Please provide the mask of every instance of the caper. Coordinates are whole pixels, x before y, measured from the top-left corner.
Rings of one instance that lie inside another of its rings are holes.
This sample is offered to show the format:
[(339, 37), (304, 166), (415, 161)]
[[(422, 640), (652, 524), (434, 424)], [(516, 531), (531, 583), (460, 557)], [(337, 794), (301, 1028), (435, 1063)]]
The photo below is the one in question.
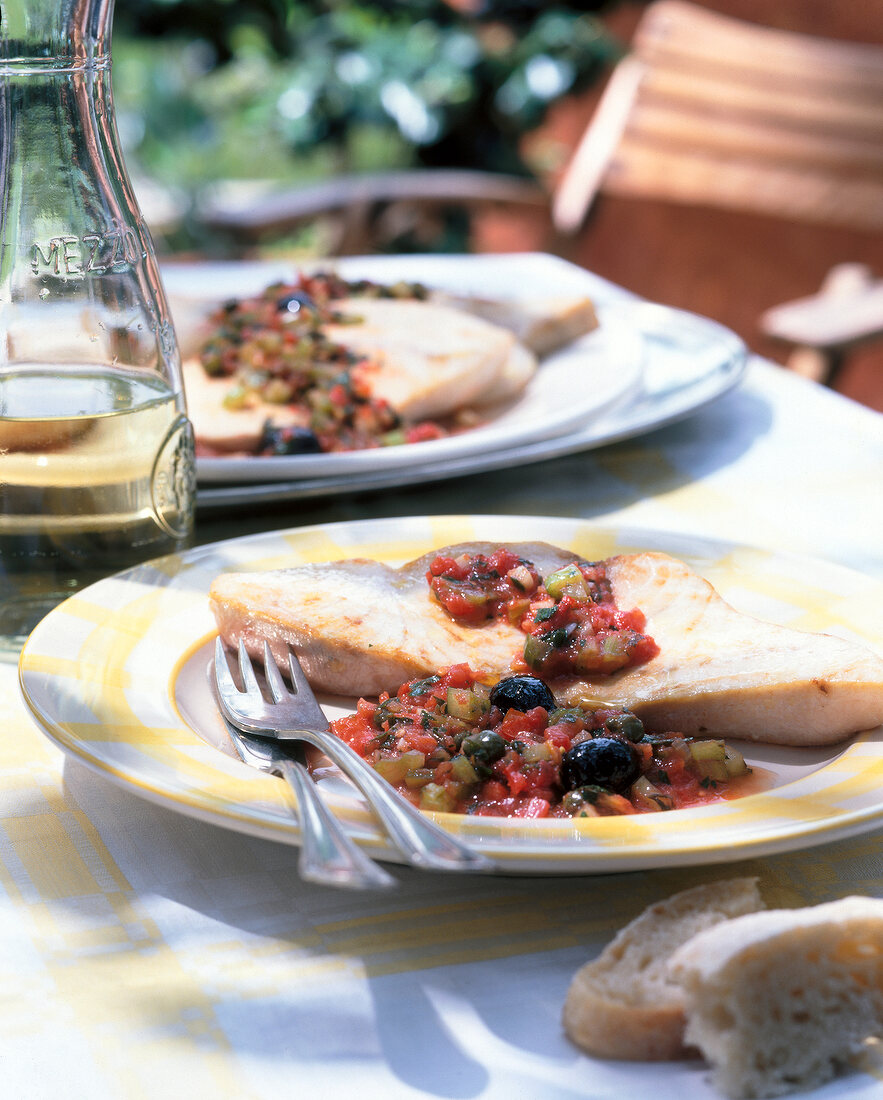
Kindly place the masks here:
[(607, 719), (605, 723), (606, 728), (611, 734), (624, 737), (631, 742), (641, 741), (645, 734), (643, 723), (637, 716), (630, 712), (623, 712)]
[(473, 761), (488, 764), (500, 759), (507, 752), (508, 742), (498, 734), (490, 730), (482, 730), (469, 736), (463, 740), (460, 747), (462, 752)]

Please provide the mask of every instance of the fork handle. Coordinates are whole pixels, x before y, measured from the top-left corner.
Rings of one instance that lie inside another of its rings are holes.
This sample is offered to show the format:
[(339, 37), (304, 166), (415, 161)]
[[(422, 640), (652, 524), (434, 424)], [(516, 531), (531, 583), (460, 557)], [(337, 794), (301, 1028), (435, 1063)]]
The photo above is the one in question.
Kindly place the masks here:
[(301, 845), (299, 863), (299, 873), (303, 879), (319, 884), (360, 889), (390, 888), (397, 885), (395, 878), (371, 860), (344, 831), (336, 818), (321, 799), (306, 767), (295, 760), (283, 758), (274, 764), (274, 768), (295, 792), (300, 819)]
[(410, 863), (421, 868), (435, 870), (488, 871), (493, 869), (493, 863), (438, 826), (391, 787), (347, 744), (329, 731), (294, 729), (274, 730), (274, 738), (303, 740), (324, 752), (359, 789), (380, 821), (391, 840)]

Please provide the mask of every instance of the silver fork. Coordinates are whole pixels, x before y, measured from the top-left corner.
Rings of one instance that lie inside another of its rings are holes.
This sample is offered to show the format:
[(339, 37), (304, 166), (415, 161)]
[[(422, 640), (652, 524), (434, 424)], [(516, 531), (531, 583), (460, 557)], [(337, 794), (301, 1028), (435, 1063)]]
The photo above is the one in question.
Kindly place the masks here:
[[(397, 880), (368, 857), (345, 832), (337, 819), (324, 803), (304, 763), (294, 757), (298, 747), (293, 745), (289, 751), (269, 740), (245, 733), (224, 717), (225, 726), (233, 748), (244, 763), (284, 779), (296, 794), (301, 840), (298, 868), (302, 879), (320, 884), (357, 889), (385, 889), (397, 886)], [(215, 666), (212, 661), (207, 669), (214, 696), (223, 712)]]
[(289, 691), (265, 642), (264, 648), (264, 673), (274, 702), (268, 703), (264, 698), (244, 644), (240, 639), (238, 653), (244, 691), (238, 689), (231, 675), (221, 638), (216, 641), (215, 668), (223, 714), (234, 725), (250, 734), (281, 741), (304, 741), (321, 750), (360, 790), (391, 840), (410, 864), (424, 869), (466, 871), (488, 871), (494, 868), (490, 861), (438, 826), (397, 792), (355, 751), (332, 733), (295, 655), (289, 650), (289, 665), (293, 690)]

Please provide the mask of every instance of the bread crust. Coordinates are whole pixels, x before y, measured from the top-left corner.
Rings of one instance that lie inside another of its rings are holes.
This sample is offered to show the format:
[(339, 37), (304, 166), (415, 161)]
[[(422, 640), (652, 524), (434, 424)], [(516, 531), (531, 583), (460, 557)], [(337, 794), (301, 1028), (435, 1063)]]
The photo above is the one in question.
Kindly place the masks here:
[(653, 905), (622, 929), (598, 957), (583, 966), (573, 978), (565, 1002), (562, 1018), (566, 1034), (583, 1049), (596, 1056), (615, 1059), (659, 1061), (683, 1058), (689, 1053), (683, 1037), (686, 1024), (684, 992), (667, 976), (668, 957), (698, 932), (741, 914), (753, 912), (764, 906), (755, 877), (742, 877), (706, 884), (686, 890)]

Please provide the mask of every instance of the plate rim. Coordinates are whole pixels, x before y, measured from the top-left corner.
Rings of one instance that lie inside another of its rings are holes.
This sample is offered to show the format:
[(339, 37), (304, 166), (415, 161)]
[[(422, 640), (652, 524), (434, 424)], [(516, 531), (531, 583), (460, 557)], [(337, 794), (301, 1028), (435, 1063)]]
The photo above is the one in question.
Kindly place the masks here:
[[(19, 664), (19, 680), (24, 701), (42, 732), (64, 752), (135, 793), (194, 817), (238, 831), (297, 844), (299, 836), (278, 783), (267, 808), (272, 778), (229, 760), (240, 775), (232, 789), (241, 794), (243, 773), (250, 773), (248, 786), (265, 784), (258, 803), (194, 801), (193, 790), (152, 786), (96, 754), (67, 727), (74, 723), (49, 716), (39, 677), (49, 674), (40, 647), (43, 639), (62, 632), (65, 618), (79, 606), (94, 609), (96, 599), (108, 614), (102, 626), (112, 643), (114, 633), (126, 629), (130, 653), (111, 674), (124, 670), (139, 645), (150, 645), (150, 635), (136, 636), (137, 628), (125, 627), (133, 602), (145, 595), (152, 598), (158, 609), (151, 625), (170, 626), (159, 612), (176, 590), (175, 578), (200, 579), (192, 573), (218, 557), (228, 561), (227, 568), (248, 567), (247, 559), (279, 542), (297, 559), (297, 544), (315, 538), (338, 539), (355, 553), (371, 534), (399, 532), (399, 548), (422, 541), (410, 532), (421, 521), (437, 533), (433, 543), (440, 546), (449, 527), (483, 528), (506, 520), (511, 526), (529, 526), (535, 539), (552, 527), (571, 531), (573, 540), (593, 538), (632, 546), (676, 544), (669, 552), (682, 554), (685, 540), (696, 548), (693, 558), (712, 553), (762, 553), (774, 561), (814, 564), (816, 559), (718, 538), (554, 516), (455, 515), (345, 521), (243, 535), (211, 543), (129, 570), (98, 582), (59, 606), (40, 623), (23, 649)], [(866, 831), (883, 817), (883, 799), (832, 815), (790, 820), (788, 825), (728, 836), (726, 849), (697, 841), (672, 848), (660, 847), (668, 832), (688, 833), (687, 824), (761, 807), (763, 798), (784, 806), (781, 793), (832, 767), (833, 759), (809, 775), (779, 788), (726, 803), (678, 812), (678, 821), (649, 814), (627, 819), (593, 819), (587, 824), (537, 822), (526, 829), (535, 847), (519, 836), (513, 844), (507, 833), (525, 833), (525, 825), (436, 814), (447, 827), (469, 839), (505, 869), (526, 873), (591, 873), (725, 862), (825, 843)], [(188, 657), (213, 634), (213, 624), (205, 619), (191, 627), (173, 623), (176, 648), (158, 664), (167, 715), (174, 712), (181, 726), (173, 733), (218, 755), (183, 719), (174, 700), (175, 684)], [(386, 859), (395, 859), (364, 808), (353, 800), (331, 801), (356, 839)], [(835, 761), (851, 755), (858, 776), (883, 766), (883, 752), (862, 753), (872, 736), (863, 733), (845, 744)], [(95, 687), (81, 664), (62, 672), (62, 682)], [(844, 566), (833, 566), (833, 575), (876, 586), (876, 579)], [(571, 832), (570, 845), (558, 843), (552, 852), (542, 846), (550, 834)], [(109, 707), (107, 683), (99, 679), (95, 702)], [(135, 600), (120, 601), (129, 584)], [(401, 560), (402, 552), (387, 555), (390, 560)], [(204, 599), (206, 588), (190, 593)], [(181, 649), (178, 643), (187, 636), (190, 644)]]

